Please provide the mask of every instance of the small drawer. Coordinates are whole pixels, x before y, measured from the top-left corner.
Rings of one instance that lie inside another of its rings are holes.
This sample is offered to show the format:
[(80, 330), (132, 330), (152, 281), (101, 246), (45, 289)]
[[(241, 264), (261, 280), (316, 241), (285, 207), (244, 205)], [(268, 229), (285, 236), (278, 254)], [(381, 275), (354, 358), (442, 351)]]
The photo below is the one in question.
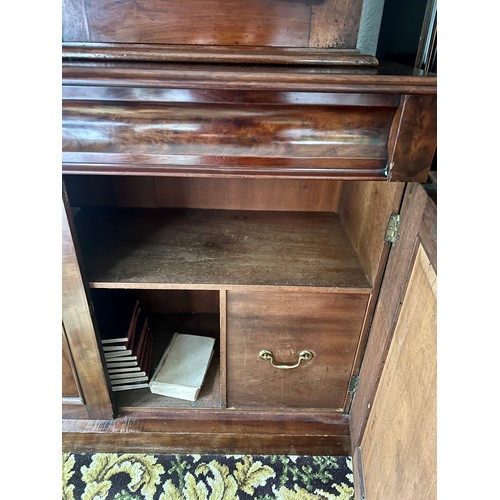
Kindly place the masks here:
[[(227, 291), (227, 398), (229, 407), (292, 408), (302, 409), (313, 408), (333, 409), (339, 411), (343, 409), (350, 376), (368, 300), (368, 294)], [(298, 359), (303, 351), (308, 353)]]

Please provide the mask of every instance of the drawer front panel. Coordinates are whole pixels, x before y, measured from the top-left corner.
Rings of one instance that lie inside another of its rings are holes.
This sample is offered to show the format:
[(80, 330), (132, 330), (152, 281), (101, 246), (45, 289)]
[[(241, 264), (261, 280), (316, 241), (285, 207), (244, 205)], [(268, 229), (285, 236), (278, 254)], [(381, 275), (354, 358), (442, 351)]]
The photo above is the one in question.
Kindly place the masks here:
[[(361, 294), (227, 291), (227, 395), (229, 407), (292, 408), (302, 409), (313, 408), (325, 408), (342, 411), (357, 346), (369, 295)], [(272, 365), (292, 365), (297, 364), (300, 353), (307, 350), (314, 354), (311, 360), (302, 360), (297, 368), (287, 369), (277, 368)], [(262, 349), (272, 352), (272, 361), (259, 358)]]

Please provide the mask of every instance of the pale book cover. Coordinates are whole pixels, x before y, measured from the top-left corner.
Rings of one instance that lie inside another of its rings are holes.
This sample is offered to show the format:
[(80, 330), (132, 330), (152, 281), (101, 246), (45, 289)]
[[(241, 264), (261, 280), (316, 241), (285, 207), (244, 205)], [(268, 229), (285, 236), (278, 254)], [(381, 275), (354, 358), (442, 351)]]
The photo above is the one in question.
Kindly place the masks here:
[(161, 359), (149, 385), (152, 393), (192, 401), (197, 399), (211, 360), (213, 356), (215, 339), (208, 337), (175, 333), (170, 343)]

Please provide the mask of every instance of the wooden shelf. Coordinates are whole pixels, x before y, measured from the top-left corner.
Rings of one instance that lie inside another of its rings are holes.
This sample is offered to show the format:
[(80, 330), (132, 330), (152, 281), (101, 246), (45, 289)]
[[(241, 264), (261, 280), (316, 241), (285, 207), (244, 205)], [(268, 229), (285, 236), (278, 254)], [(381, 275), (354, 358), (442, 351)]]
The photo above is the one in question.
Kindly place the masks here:
[(218, 210), (114, 209), (87, 209), (81, 211), (79, 225), (88, 280), (92, 288), (196, 288), (219, 289), (245, 286), (331, 288), (367, 293), (371, 292), (371, 285), (337, 215), (332, 213), (265, 212)]

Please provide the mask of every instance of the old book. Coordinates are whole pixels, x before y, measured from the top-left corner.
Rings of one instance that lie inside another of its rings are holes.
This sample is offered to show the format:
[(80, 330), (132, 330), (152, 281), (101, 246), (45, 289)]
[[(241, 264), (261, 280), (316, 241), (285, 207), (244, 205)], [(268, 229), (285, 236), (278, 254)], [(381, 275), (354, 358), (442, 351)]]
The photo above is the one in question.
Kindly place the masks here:
[(175, 333), (169, 345), (165, 351), (149, 384), (151, 392), (157, 394), (192, 401), (197, 399), (207, 371), (214, 352), (215, 339), (208, 337)]

